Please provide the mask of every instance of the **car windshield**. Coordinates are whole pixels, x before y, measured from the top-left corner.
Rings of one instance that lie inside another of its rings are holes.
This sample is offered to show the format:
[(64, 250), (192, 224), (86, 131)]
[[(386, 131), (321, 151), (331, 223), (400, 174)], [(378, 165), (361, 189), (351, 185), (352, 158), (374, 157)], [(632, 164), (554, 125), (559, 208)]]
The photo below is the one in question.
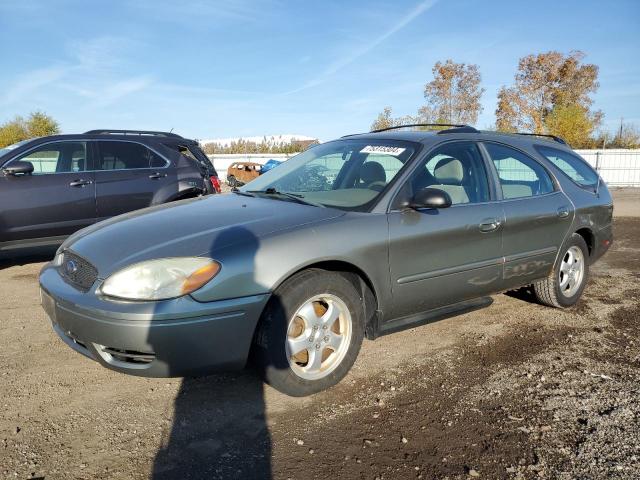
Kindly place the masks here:
[(2, 148), (0, 150), (0, 157), (23, 145), (34, 139), (27, 139)]
[(309, 203), (349, 210), (364, 210), (372, 205), (405, 164), (418, 152), (418, 144), (396, 140), (352, 139), (343, 139), (315, 146), (283, 163), (242, 187), (239, 192), (258, 194), (262, 193), (269, 194), (274, 198), (291, 198), (292, 195)]

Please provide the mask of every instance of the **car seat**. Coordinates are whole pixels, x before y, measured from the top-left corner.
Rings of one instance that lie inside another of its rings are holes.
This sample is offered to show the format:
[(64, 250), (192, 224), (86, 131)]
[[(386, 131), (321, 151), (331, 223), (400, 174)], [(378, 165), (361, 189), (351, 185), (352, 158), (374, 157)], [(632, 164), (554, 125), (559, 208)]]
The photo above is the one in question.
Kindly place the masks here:
[(437, 183), (431, 186), (447, 192), (450, 196), (453, 204), (469, 203), (469, 197), (463, 185), (465, 176), (464, 167), (461, 161), (450, 157), (439, 160), (434, 170), (434, 176)]
[(386, 173), (383, 166), (379, 163), (374, 161), (367, 161), (362, 164), (360, 168), (360, 179), (365, 188), (381, 191), (386, 185)]

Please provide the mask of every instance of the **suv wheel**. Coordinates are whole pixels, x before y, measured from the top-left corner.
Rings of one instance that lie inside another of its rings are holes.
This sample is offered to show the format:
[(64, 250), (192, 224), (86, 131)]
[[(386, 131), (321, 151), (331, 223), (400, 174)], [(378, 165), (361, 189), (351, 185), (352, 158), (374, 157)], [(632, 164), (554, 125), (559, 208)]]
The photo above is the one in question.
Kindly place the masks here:
[(563, 248), (563, 252), (558, 258), (550, 276), (545, 279), (534, 283), (533, 288), (539, 302), (552, 307), (565, 308), (574, 305), (579, 299), (587, 283), (589, 272), (589, 254), (587, 245), (582, 236), (574, 233)]
[(338, 273), (315, 269), (309, 269), (287, 280), (274, 294), (263, 314), (256, 336), (254, 349), (256, 360), (266, 382), (281, 392), (293, 396), (305, 396), (328, 388), (338, 383), (347, 373), (355, 361), (364, 337), (364, 315), (361, 298), (354, 286), (344, 277)]

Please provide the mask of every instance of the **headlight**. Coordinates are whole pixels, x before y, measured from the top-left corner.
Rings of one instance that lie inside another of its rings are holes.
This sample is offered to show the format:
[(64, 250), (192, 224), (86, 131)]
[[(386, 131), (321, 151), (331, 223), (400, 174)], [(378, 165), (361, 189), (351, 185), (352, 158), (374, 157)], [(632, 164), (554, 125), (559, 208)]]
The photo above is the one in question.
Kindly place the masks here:
[(216, 276), (220, 269), (220, 264), (208, 258), (190, 257), (182, 258), (169, 258), (146, 261), (125, 268), (113, 274), (105, 280), (100, 290), (103, 295), (130, 300), (159, 300), (178, 297), (188, 294), (200, 288)]

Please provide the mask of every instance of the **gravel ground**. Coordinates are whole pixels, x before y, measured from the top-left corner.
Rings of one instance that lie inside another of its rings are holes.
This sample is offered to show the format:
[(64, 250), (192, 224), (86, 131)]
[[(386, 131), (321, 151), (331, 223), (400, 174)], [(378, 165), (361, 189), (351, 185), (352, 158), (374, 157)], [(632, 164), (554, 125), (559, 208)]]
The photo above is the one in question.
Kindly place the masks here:
[[(640, 477), (640, 218), (616, 217), (614, 248), (592, 268), (592, 278), (579, 305), (563, 312), (534, 304), (528, 291), (496, 296), (494, 304), (486, 309), (366, 342), (352, 372), (335, 388), (305, 399), (288, 398), (265, 386), (249, 371), (196, 379), (144, 379), (111, 372), (73, 352), (55, 337), (39, 305), (37, 274), (48, 254), (0, 264), (1, 304), (0, 347), (0, 478), (92, 479), (185, 478), (442, 478), (487, 478), (634, 479)], [(640, 216), (639, 194), (625, 192), (616, 212)]]

